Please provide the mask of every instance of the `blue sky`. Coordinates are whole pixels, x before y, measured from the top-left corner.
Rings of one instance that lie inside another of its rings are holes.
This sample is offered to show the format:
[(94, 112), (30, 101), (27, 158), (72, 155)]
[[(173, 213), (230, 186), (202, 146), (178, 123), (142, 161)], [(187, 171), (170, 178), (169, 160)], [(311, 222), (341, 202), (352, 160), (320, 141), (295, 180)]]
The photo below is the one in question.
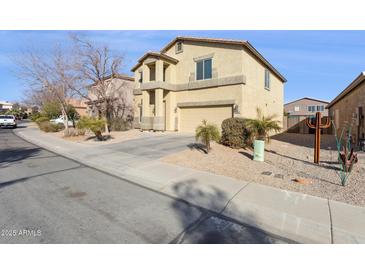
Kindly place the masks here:
[[(365, 31), (210, 31), (177, 31), (78, 31), (83, 35), (96, 42), (109, 45), (113, 51), (124, 56), (124, 73), (131, 74), (130, 69), (139, 57), (149, 50), (158, 51), (173, 38), (177, 36), (193, 36), (249, 40), (258, 51), (289, 80), (285, 85), (285, 102), (306, 96), (327, 100), (331, 100), (351, 82), (360, 72), (365, 70)], [(6, 100), (13, 101), (22, 99), (24, 88), (16, 77), (16, 69), (12, 60), (19, 57), (23, 51), (30, 47), (36, 49), (45, 54), (53, 49), (54, 45), (58, 43), (67, 43), (70, 31), (0, 31), (0, 100)]]

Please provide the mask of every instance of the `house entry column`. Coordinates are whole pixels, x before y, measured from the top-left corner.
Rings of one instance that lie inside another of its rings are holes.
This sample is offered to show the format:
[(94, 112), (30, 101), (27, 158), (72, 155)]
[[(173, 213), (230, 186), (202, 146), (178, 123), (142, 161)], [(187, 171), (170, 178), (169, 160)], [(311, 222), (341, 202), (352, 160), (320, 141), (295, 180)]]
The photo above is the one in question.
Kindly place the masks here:
[(164, 130), (164, 119), (163, 100), (163, 89), (155, 89), (155, 115), (153, 121), (153, 129), (156, 130)]

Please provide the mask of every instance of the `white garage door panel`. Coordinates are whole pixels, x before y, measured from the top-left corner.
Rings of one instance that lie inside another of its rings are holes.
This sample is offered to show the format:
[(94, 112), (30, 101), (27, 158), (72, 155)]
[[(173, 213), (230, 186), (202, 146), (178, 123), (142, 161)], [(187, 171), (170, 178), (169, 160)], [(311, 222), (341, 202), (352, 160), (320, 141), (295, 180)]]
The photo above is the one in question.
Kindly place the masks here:
[(232, 105), (226, 105), (224, 106), (220, 106), (198, 107), (186, 107), (180, 109), (180, 132), (195, 132), (196, 127), (201, 124), (202, 120), (206, 119), (209, 123), (213, 123), (217, 125), (220, 130), (222, 121), (228, 118), (232, 118)]

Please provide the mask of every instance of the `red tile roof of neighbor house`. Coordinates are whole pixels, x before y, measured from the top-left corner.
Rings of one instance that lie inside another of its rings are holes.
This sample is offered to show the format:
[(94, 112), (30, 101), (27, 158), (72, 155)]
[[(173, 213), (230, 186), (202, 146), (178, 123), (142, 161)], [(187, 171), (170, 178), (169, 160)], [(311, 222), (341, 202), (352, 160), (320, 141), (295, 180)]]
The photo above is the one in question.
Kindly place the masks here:
[[(160, 52), (161, 56), (162, 55), (168, 56), (164, 54), (167, 50), (177, 42), (180, 41), (202, 42), (207, 43), (225, 44), (242, 46), (249, 50), (250, 53), (252, 54), (258, 59), (274, 73), (281, 81), (285, 82), (287, 81), (284, 76), (277, 71), (248, 41), (247, 40), (238, 40), (222, 39), (214, 38), (192, 37), (187, 37), (179, 36), (174, 39), (165, 46)], [(140, 62), (132, 68), (133, 72), (140, 64)]]
[(344, 90), (329, 103), (326, 108), (329, 108), (349, 94), (359, 85), (365, 80), (365, 71), (363, 72), (361, 72), (359, 76), (354, 79)]

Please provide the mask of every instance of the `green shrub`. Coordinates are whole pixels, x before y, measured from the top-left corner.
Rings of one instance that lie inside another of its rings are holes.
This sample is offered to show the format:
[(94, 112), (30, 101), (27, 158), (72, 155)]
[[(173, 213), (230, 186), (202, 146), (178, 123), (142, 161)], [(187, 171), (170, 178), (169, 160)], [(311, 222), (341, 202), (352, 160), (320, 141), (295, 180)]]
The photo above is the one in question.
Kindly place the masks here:
[(225, 119), (222, 123), (222, 134), (221, 141), (220, 139), (221, 144), (228, 146), (232, 148), (243, 148), (251, 144), (251, 132), (248, 128), (247, 121), (247, 119), (241, 118), (227, 118), (229, 119)]
[(32, 113), (30, 117), (30, 118), (34, 123), (40, 116), (41, 118), (41, 113), (37, 112), (33, 113)]
[(49, 101), (45, 103), (44, 104), (42, 108), (42, 115), (49, 118), (50, 119), (54, 119), (60, 116), (62, 112), (61, 113), (61, 108), (60, 103), (59, 103), (56, 101)]
[(43, 122), (47, 122), (48, 121), (49, 123), (49, 118), (47, 117), (42, 116), (38, 117), (35, 121), (38, 125)]
[(210, 149), (210, 141), (214, 141), (218, 142), (220, 138), (220, 133), (218, 128), (216, 125), (208, 123), (206, 120), (203, 120), (201, 125), (199, 125), (196, 129), (196, 134), (195, 136), (196, 140), (201, 140), (204, 145), (205, 145), (206, 149), (206, 153), (209, 153)]
[(41, 130), (45, 132), (57, 132), (65, 128), (64, 127), (62, 124), (55, 124), (48, 121), (41, 121), (43, 122), (39, 122), (38, 125), (40, 129)]
[(270, 132), (274, 131), (275, 132), (279, 132), (281, 129), (280, 125), (280, 121), (276, 120), (273, 120), (278, 116), (275, 114), (269, 115), (267, 116), (263, 115), (261, 109), (257, 107), (257, 118), (255, 119), (250, 119), (247, 121), (247, 125), (250, 129), (252, 132), (254, 137), (259, 140), (265, 140), (269, 141)]
[(92, 131), (94, 133), (98, 140), (104, 140), (102, 133), (104, 131), (105, 127), (105, 120), (92, 117), (83, 117), (78, 121), (77, 126), (77, 128), (80, 129), (88, 129)]
[(110, 124), (110, 129), (113, 131), (126, 131), (132, 128), (131, 122), (125, 120), (125, 119), (118, 117), (111, 119)]

